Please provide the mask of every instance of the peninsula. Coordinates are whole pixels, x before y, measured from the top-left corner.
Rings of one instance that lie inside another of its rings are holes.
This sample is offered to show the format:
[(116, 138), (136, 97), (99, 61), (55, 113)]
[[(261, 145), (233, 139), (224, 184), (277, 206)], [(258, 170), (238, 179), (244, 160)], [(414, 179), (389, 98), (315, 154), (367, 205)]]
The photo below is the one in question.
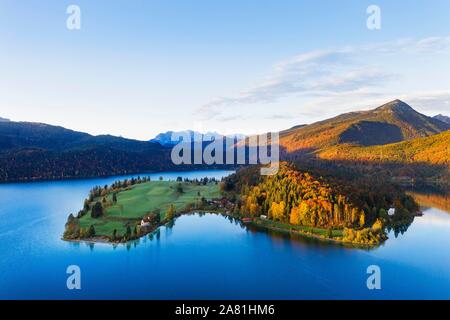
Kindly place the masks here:
[(205, 212), (218, 213), (231, 216), (243, 222), (264, 228), (288, 232), (335, 242), (359, 245), (376, 246), (387, 239), (387, 230), (394, 228), (405, 229), (418, 213), (418, 206), (411, 197), (391, 186), (385, 184), (345, 182), (315, 176), (311, 173), (298, 171), (293, 164), (282, 163), (279, 172), (273, 176), (260, 176), (257, 166), (244, 168), (220, 181), (206, 178), (191, 180), (179, 178), (175, 181), (152, 181), (148, 178), (136, 178), (115, 182), (110, 186), (96, 187), (92, 189), (77, 215), (69, 214), (63, 238), (67, 240), (79, 240), (117, 243), (130, 241), (151, 233), (161, 226), (169, 223), (180, 215), (195, 212)]

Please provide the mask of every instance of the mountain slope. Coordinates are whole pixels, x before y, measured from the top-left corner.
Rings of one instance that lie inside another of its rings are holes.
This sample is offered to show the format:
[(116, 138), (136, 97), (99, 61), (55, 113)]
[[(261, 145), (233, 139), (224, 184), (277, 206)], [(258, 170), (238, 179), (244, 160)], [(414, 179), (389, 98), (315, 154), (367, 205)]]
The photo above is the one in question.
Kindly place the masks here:
[(416, 163), (427, 163), (433, 165), (450, 165), (450, 130), (445, 132), (428, 137), (415, 139), (398, 143), (379, 146), (372, 146), (364, 147), (345, 144), (326, 148), (317, 152), (318, 158), (329, 160), (347, 160), (356, 161), (383, 162)]
[(110, 147), (124, 151), (141, 152), (162, 149), (159, 144), (150, 142), (140, 141), (107, 135), (92, 136), (86, 133), (75, 131), (61, 127), (40, 123), (7, 121), (9, 122), (0, 122), (0, 152), (15, 150), (19, 150), (25, 148), (39, 148), (54, 151), (66, 151), (96, 147)]
[(450, 129), (450, 125), (436, 119), (431, 118), (419, 113), (405, 103), (399, 100), (395, 100), (372, 110), (346, 113), (339, 116), (295, 129), (290, 129), (280, 133), (280, 145), (287, 153), (308, 152), (340, 144), (351, 144), (363, 146), (381, 145), (433, 135)]
[(167, 169), (173, 167), (170, 158), (170, 149), (163, 147), (157, 143), (133, 140), (108, 135), (94, 136), (60, 127), (40, 123), (18, 122), (0, 122), (0, 181), (13, 181), (43, 179), (57, 179), (125, 174), (146, 171), (154, 171)]
[[(172, 147), (182, 141), (186, 137), (190, 137), (190, 141), (194, 141), (196, 139), (202, 139), (203, 142), (209, 142), (215, 140), (212, 138), (218, 138), (235, 137), (240, 140), (244, 139), (245, 135), (240, 134), (236, 134), (227, 136), (224, 136), (216, 132), (212, 132), (202, 133), (197, 131), (188, 130), (184, 131), (168, 131), (164, 133), (160, 133), (154, 138), (148, 141), (158, 143), (163, 146)], [(179, 137), (176, 141), (172, 140), (172, 137), (174, 134)]]
[(433, 117), (433, 118), (446, 123), (449, 124), (450, 124), (450, 117), (440, 114)]
[[(199, 137), (203, 137), (203, 134), (199, 132), (190, 130), (185, 130), (187, 131), (168, 131), (163, 133), (159, 133), (156, 137), (148, 141), (158, 143), (163, 146), (166, 146), (171, 147), (177, 144), (182, 141), (186, 137), (190, 137), (190, 141), (194, 141), (195, 138)], [(207, 133), (206, 135), (213, 136), (219, 136), (219, 134), (214, 132), (215, 133)], [(172, 136), (175, 136), (181, 137), (177, 140), (172, 140)], [(207, 140), (205, 135), (203, 140)], [(212, 137), (211, 139), (208, 139), (208, 141), (212, 141)]]

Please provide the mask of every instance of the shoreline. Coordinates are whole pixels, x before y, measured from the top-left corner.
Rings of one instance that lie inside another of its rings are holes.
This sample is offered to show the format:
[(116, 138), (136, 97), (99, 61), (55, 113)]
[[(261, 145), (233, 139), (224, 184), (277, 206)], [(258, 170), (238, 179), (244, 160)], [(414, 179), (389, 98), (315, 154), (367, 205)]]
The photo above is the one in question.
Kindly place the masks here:
[(302, 232), (302, 231), (285, 228), (281, 228), (276, 226), (272, 226), (264, 225), (259, 222), (263, 221), (259, 218), (255, 218), (247, 222), (243, 221), (243, 217), (234, 215), (230, 213), (212, 209), (213, 210), (198, 210), (180, 213), (171, 221), (165, 221), (151, 230), (143, 234), (137, 238), (125, 241), (111, 241), (108, 237), (104, 236), (82, 239), (66, 239), (62, 236), (61, 240), (69, 242), (78, 243), (95, 244), (97, 243), (115, 245), (131, 243), (157, 231), (160, 227), (167, 226), (168, 224), (182, 216), (202, 213), (207, 214), (218, 214), (227, 217), (231, 217), (246, 225), (250, 225), (265, 230), (270, 230), (286, 234), (294, 234), (306, 238), (313, 239), (338, 245), (358, 249), (373, 249), (383, 244), (386, 240), (377, 244), (360, 244), (329, 238), (312, 233)]
[(0, 180), (0, 185), (17, 184), (35, 183), (56, 182), (74, 181), (83, 180), (90, 180), (126, 177), (131, 176), (136, 176), (140, 175), (143, 176), (162, 173), (168, 174), (172, 173), (183, 173), (193, 171), (191, 172), (208, 171), (235, 171), (240, 168), (229, 167), (213, 167), (207, 168), (201, 167), (183, 168), (178, 170), (174, 170), (177, 168), (171, 168), (167, 170), (147, 170), (125, 173), (121, 173), (101, 175), (75, 176), (57, 177), (51, 178), (47, 178), (31, 177), (18, 179), (4, 180)]
[(194, 211), (184, 212), (176, 214), (173, 220), (169, 221), (162, 221), (162, 223), (147, 232), (144, 233), (135, 239), (131, 239), (126, 241), (112, 241), (106, 236), (98, 236), (90, 238), (83, 238), (73, 239), (61, 237), (61, 240), (64, 241), (78, 243), (102, 243), (114, 245), (115, 244), (126, 244), (137, 240), (148, 235), (153, 233), (159, 229), (159, 228), (167, 225), (173, 221), (184, 215), (187, 215), (200, 213), (221, 214), (221, 215), (230, 216), (236, 219), (242, 220), (235, 216), (216, 210), (196, 210)]
[(363, 248), (368, 249), (372, 249), (382, 245), (384, 241), (380, 243), (376, 244), (361, 244), (344, 241), (331, 238), (329, 238), (312, 233), (303, 232), (298, 230), (279, 228), (281, 227), (262, 225), (257, 222), (253, 221), (248, 223), (252, 225), (262, 229), (275, 231), (280, 233), (289, 234), (293, 234), (298, 235), (302, 237), (321, 241), (322, 242), (326, 242), (338, 245), (347, 247), (363, 249)]

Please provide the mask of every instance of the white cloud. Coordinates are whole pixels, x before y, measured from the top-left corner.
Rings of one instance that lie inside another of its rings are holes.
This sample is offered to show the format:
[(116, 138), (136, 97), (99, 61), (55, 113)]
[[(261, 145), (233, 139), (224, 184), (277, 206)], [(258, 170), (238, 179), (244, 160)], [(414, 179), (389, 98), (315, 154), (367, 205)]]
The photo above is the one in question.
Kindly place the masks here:
[(450, 90), (445, 91), (441, 91), (421, 92), (414, 94), (409, 94), (399, 97), (412, 105), (418, 110), (429, 115), (435, 115), (441, 113), (446, 115), (450, 115)]
[[(231, 107), (252, 104), (264, 104), (276, 102), (282, 98), (294, 95), (306, 97), (349, 97), (362, 98), (377, 101), (382, 92), (381, 88), (385, 88), (392, 80), (401, 78), (398, 74), (381, 70), (364, 59), (365, 55), (377, 56), (381, 59), (384, 55), (432, 53), (450, 52), (450, 37), (432, 37), (423, 39), (402, 39), (394, 41), (357, 46), (349, 46), (335, 49), (306, 52), (276, 64), (270, 74), (256, 85), (233, 96), (216, 98), (199, 108), (198, 112), (210, 119), (216, 117), (223, 117), (222, 113)], [(432, 97), (435, 101), (440, 98), (436, 95)]]

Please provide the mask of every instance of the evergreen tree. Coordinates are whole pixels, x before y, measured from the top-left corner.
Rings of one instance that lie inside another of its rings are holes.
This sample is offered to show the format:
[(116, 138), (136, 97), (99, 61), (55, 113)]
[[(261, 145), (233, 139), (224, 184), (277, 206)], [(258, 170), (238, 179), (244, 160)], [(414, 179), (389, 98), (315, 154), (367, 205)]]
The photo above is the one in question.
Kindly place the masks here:
[(91, 211), (91, 217), (93, 218), (97, 218), (103, 215), (103, 208), (101, 203), (100, 202), (96, 202), (93, 207)]
[(95, 230), (94, 226), (92, 225), (90, 225), (90, 227), (88, 229), (86, 236), (86, 237), (90, 238), (88, 237), (94, 237), (96, 233)]
[(85, 199), (84, 202), (83, 209), (84, 211), (88, 211), (89, 209), (89, 199)]
[(130, 225), (127, 225), (126, 232), (125, 236), (126, 240), (129, 240), (131, 236), (131, 229)]

